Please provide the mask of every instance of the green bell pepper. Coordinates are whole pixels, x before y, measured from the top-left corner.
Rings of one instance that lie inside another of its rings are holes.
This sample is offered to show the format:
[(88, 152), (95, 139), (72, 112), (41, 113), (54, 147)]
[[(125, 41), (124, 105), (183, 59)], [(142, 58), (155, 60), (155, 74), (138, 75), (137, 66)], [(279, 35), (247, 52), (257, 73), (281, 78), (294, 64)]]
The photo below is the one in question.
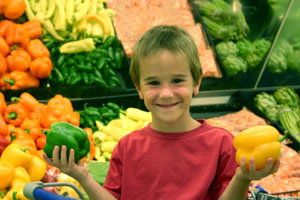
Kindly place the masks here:
[(67, 156), (69, 157), (70, 150), (74, 148), (75, 154), (75, 161), (76, 163), (82, 158), (87, 155), (90, 149), (90, 143), (86, 132), (82, 129), (69, 123), (65, 122), (55, 122), (50, 126), (50, 130), (47, 134), (46, 144), (43, 149), (49, 158), (51, 159), (53, 150), (56, 145), (60, 147), (61, 148), (64, 144), (67, 148)]

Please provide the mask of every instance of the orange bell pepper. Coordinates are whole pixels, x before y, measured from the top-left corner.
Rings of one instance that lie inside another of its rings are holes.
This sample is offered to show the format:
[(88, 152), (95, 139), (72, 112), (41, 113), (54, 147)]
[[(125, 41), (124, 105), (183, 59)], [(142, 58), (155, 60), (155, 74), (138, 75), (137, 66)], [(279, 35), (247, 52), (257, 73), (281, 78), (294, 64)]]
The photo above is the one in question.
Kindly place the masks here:
[(26, 88), (28, 88), (28, 76), (26, 72), (18, 71), (14, 71), (8, 74), (10, 75), (7, 77), (5, 77), (4, 81), (8, 83), (11, 86), (7, 88), (13, 90), (18, 90)]
[(9, 87), (11, 87), (9, 83), (6, 82), (9, 80), (10, 80), (10, 76), (9, 73), (6, 72), (0, 76), (0, 89), (2, 90), (6, 90), (11, 88)]
[(13, 97), (12, 100), (16, 100), (18, 102), (29, 111), (33, 111), (35, 107), (39, 105), (39, 103), (36, 98), (29, 93), (27, 92), (23, 92), (20, 96), (19, 98)]
[(8, 135), (9, 135), (9, 130), (5, 121), (1, 113), (0, 118), (0, 135), (4, 136), (4, 137)]
[(1, 36), (0, 37), (0, 54), (4, 55), (2, 56), (7, 56), (9, 54), (10, 50), (10, 49), (5, 39)]
[(5, 57), (0, 53), (0, 74), (4, 74), (7, 70), (7, 65)]
[(34, 140), (36, 140), (42, 133), (42, 127), (41, 129), (39, 120), (35, 119), (28, 119), (24, 120), (21, 126), (24, 130), (29, 132), (30, 137)]
[(64, 109), (65, 113), (69, 113), (73, 112), (73, 107), (71, 102), (70, 99), (67, 98), (59, 94), (56, 95), (48, 101), (47, 105), (53, 107), (59, 107)]
[(26, 30), (28, 34), (28, 37), (31, 39), (37, 39), (41, 37), (42, 35), (42, 30), (41, 23), (36, 19), (32, 19), (34, 20), (30, 20), (23, 24), (22, 25)]
[(49, 57), (40, 57), (42, 58), (37, 58), (30, 63), (30, 71), (33, 76), (41, 79), (49, 77), (50, 73), (51, 75), (52, 67), (52, 62)]
[(33, 39), (32, 41), (31, 39), (26, 48), (27, 52), (28, 51), (32, 58), (33, 59), (45, 57), (50, 57), (50, 53), (48, 49), (43, 43), (40, 39)]
[(40, 118), (40, 122), (42, 126), (42, 127), (46, 128), (50, 128), (50, 125), (55, 122), (66, 122), (68, 121), (66, 115), (65, 110), (60, 107), (55, 107), (47, 106), (43, 113), (41, 114)]
[(27, 73), (28, 80), (27, 84), (27, 88), (32, 88), (41, 86), (40, 85), (40, 80), (32, 75), (30, 72), (30, 71), (25, 72)]
[(12, 141), (12, 144), (17, 144), (23, 147), (28, 148), (28, 152), (35, 151), (36, 151), (36, 145), (34, 141), (31, 137), (26, 137), (24, 138), (19, 138), (18, 140), (18, 138)]
[(80, 124), (80, 114), (77, 112), (72, 112), (68, 115), (67, 116), (68, 122), (69, 122), (74, 125), (77, 126), (81, 125)]
[(20, 104), (18, 103), (14, 103), (16, 104), (11, 104), (6, 107), (4, 114), (4, 118), (7, 123), (12, 124), (15, 126), (20, 126), (23, 122), (27, 116), (27, 112), (25, 108)]
[[(13, 24), (15, 23), (9, 20), (2, 20), (0, 23), (0, 36), (4, 37), (6, 36), (7, 28), (12, 24)], [(2, 3), (3, 2), (5, 1), (3, 0), (1, 0), (1, 5)], [(8, 0), (4, 0), (6, 1)]]
[(25, 12), (26, 8), (26, 4), (24, 0), (9, 0), (6, 5), (4, 12), (5, 17), (13, 20), (18, 18)]
[(0, 15), (4, 14), (5, 9), (8, 2), (8, 0), (1, 0), (0, 3)]
[(7, 27), (6, 34), (6, 38), (7, 44), (13, 48), (13, 49), (17, 47), (24, 48), (28, 45), (29, 39), (27, 32), (24, 27), (20, 24), (17, 24), (13, 23)]
[(38, 149), (43, 149), (46, 143), (46, 135), (42, 134), (41, 134), (39, 138), (36, 139), (36, 144)]
[(0, 114), (2, 115), (7, 106), (4, 94), (1, 92), (0, 93)]
[(7, 60), (8, 69), (11, 71), (26, 71), (29, 67), (31, 62), (31, 58), (29, 53), (22, 49), (19, 49), (11, 51), (11, 54), (7, 56), (6, 60)]
[(41, 116), (44, 112), (47, 106), (45, 104), (41, 103), (39, 103), (34, 109), (34, 110), (29, 113), (29, 119), (36, 119), (40, 121)]

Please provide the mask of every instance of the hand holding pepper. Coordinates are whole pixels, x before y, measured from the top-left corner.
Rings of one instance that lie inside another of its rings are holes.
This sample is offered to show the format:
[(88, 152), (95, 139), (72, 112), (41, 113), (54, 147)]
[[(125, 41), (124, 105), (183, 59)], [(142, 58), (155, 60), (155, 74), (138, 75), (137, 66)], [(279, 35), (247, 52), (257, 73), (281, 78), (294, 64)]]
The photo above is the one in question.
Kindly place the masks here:
[[(65, 174), (69, 175), (79, 181), (83, 180), (88, 176), (88, 172), (86, 168), (81, 160), (76, 164), (75, 161), (75, 154), (74, 149), (68, 150), (66, 146), (64, 145), (63, 145), (60, 150), (59, 146), (55, 146), (53, 150), (52, 157), (54, 158), (50, 159), (45, 152), (44, 154), (43, 152), (43, 157), (46, 162), (50, 165), (59, 168), (61, 172), (65, 173)], [(69, 156), (67, 156), (67, 150), (70, 151)], [(69, 157), (69, 159), (66, 158)]]

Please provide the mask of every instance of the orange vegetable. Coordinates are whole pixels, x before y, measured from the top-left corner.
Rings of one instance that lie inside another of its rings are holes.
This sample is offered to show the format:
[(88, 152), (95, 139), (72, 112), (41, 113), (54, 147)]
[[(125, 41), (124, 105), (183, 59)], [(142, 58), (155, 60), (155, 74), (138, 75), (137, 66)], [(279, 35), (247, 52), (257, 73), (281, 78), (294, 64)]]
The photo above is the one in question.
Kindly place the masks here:
[(9, 0), (7, 3), (6, 7), (4, 11), (4, 14), (6, 18), (11, 19), (16, 19), (20, 17), (25, 11), (26, 9), (26, 5), (24, 0)]
[(9, 130), (5, 121), (1, 113), (0, 118), (0, 135), (4, 136), (4, 137), (8, 135), (9, 135)]
[(50, 57), (50, 53), (46, 46), (45, 46), (41, 40), (37, 39), (33, 39), (32, 41), (31, 39), (26, 48), (26, 49), (33, 59), (45, 57)]
[(0, 15), (4, 14), (5, 9), (8, 2), (8, 0), (1, 0), (0, 3)]
[(16, 49), (18, 50), (13, 50), (9, 56), (7, 56), (7, 64), (10, 71), (26, 71), (29, 67), (31, 62), (31, 58), (30, 56), (25, 50), (21, 49)]
[(27, 73), (26, 71), (28, 77), (27, 88), (39, 87), (40, 83), (40, 80), (32, 75), (28, 70)]
[[(0, 23), (0, 36), (4, 37), (6, 36), (7, 28), (12, 24), (13, 24), (15, 23), (9, 20), (2, 20)], [(2, 2), (5, 0), (1, 0), (1, 5), (2, 3)]]
[(18, 90), (22, 89), (27, 88), (28, 80), (28, 76), (26, 72), (18, 71), (14, 71), (10, 73), (2, 79), (9, 84), (5, 86), (7, 87), (5, 88), (13, 90)]
[(27, 119), (26, 121), (25, 119), (21, 126), (21, 128), (23, 128), (26, 132), (27, 130), (29, 134), (32, 139), (35, 140), (42, 134), (42, 127), (41, 129), (39, 120), (35, 119)]
[(1, 36), (0, 37), (0, 54), (4, 55), (2, 56), (7, 56), (9, 54), (10, 50), (10, 49), (7, 43), (6, 44), (6, 40)]
[(35, 20), (30, 20), (23, 24), (22, 25), (26, 30), (28, 34), (28, 37), (31, 39), (37, 39), (41, 37), (42, 35), (42, 29), (41, 24), (38, 20), (34, 19)]
[(30, 71), (33, 76), (41, 79), (49, 77), (50, 73), (51, 75), (52, 67), (52, 62), (49, 57), (40, 57), (42, 58), (37, 58), (30, 63)]
[(17, 144), (24, 147), (29, 148), (30, 151), (28, 152), (33, 151), (37, 150), (36, 149), (36, 145), (33, 139), (29, 137), (25, 137), (27, 138), (17, 139), (13, 140), (12, 143), (13, 144)]
[(1, 54), (0, 55), (0, 74), (4, 74), (7, 70), (7, 65), (5, 57)]
[(41, 136), (40, 134), (40, 137), (36, 139), (36, 144), (38, 149), (43, 149), (46, 143), (46, 135), (42, 134)]
[(63, 109), (66, 113), (70, 113), (73, 112), (73, 107), (71, 102), (70, 99), (67, 98), (62, 96), (63, 95), (58, 94), (56, 95), (48, 101), (47, 105), (51, 107), (58, 107)]
[[(86, 132), (88, 136), (90, 142), (90, 146), (89, 159), (92, 160), (93, 160), (94, 156), (95, 158), (95, 153), (96, 149), (94, 145), (93, 138), (93, 132), (91, 128), (84, 128), (84, 129)], [(85, 162), (86, 158), (86, 156), (84, 159)]]
[(29, 39), (27, 32), (23, 26), (21, 24), (17, 24), (13, 23), (7, 27), (6, 34), (6, 38), (7, 44), (13, 48), (13, 49), (18, 47), (19, 48), (24, 48), (28, 45)]
[(39, 103), (36, 98), (29, 93), (27, 92), (23, 92), (20, 96), (19, 98), (13, 98), (15, 99), (25, 108), (29, 111), (33, 111), (35, 107), (39, 105)]
[(46, 128), (50, 128), (50, 125), (55, 122), (61, 121), (62, 122), (67, 122), (67, 120), (65, 110), (60, 107), (59, 108), (47, 106), (43, 113), (40, 116), (40, 122), (42, 126), (42, 127)]
[(41, 116), (46, 108), (48, 106), (44, 105), (46, 104), (40, 103), (34, 108), (34, 110), (29, 113), (29, 118), (31, 119), (35, 119), (40, 120)]
[(1, 92), (0, 93), (0, 114), (2, 115), (7, 106), (4, 94)]
[(4, 118), (6, 122), (15, 126), (20, 126), (23, 122), (27, 116), (27, 112), (25, 108), (20, 104), (18, 103), (14, 103), (16, 104), (11, 104), (6, 107), (4, 114)]
[(80, 124), (80, 114), (77, 112), (71, 112), (68, 116), (67, 114), (67, 118), (70, 123), (76, 126), (79, 126)]

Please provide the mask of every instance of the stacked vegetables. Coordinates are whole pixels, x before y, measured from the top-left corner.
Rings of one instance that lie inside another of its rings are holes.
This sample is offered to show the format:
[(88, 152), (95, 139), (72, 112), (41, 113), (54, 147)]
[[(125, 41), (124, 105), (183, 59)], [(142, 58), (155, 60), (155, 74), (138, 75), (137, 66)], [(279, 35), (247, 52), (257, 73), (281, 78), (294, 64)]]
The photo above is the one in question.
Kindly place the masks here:
[[(103, 43), (101, 38), (88, 38), (78, 41), (74, 44), (57, 42), (52, 39), (44, 44), (50, 49), (51, 58), (54, 64), (53, 71), (49, 77), (50, 85), (96, 85), (104, 87), (111, 87), (120, 86), (121, 82), (115, 71), (120, 71), (122, 64), (122, 59), (124, 58), (124, 54), (122, 50), (120, 41), (114, 36), (108, 36)], [(78, 53), (78, 50), (84, 50), (90, 49), (89, 52), (84, 52)]]
[(39, 79), (43, 79), (49, 76), (52, 70), (52, 62), (50, 59), (50, 54), (47, 48), (39, 38), (42, 34), (41, 24), (35, 20), (29, 21), (23, 24), (17, 24), (9, 20), (2, 20), (0, 23), (0, 71), (0, 86), (1, 90), (17, 90), (32, 87), (38, 87), (40, 83)]
[(142, 128), (152, 121), (151, 113), (135, 108), (126, 108), (126, 114), (120, 113), (119, 115), (119, 119), (114, 119), (110, 121), (107, 125), (103, 125), (100, 121), (96, 121), (97, 126), (99, 130), (93, 134), (94, 142), (96, 149), (95, 156), (96, 160), (101, 161), (109, 161), (111, 157), (111, 154), (114, 148), (117, 144), (120, 139), (125, 136), (131, 132)]
[(283, 128), (287, 131), (290, 136), (300, 144), (300, 134), (299, 136), (300, 130), (300, 100), (299, 96), (293, 88), (283, 87), (276, 90), (273, 94), (269, 94), (265, 92), (260, 93), (255, 96), (254, 101), (255, 106), (271, 120), (275, 122), (279, 121)]
[(105, 39), (106, 37), (110, 36), (114, 36), (114, 30), (111, 19), (112, 20), (115, 14), (113, 10), (105, 8), (104, 1), (94, 0), (66, 0), (62, 1), (58, 0), (42, 0), (38, 1), (32, 0), (25, 0), (27, 6), (26, 9), (26, 14), (29, 20), (35, 19), (39, 20), (42, 25), (47, 36), (44, 37), (54, 38), (61, 41), (67, 39), (77, 40), (84, 32), (89, 36), (97, 36)]
[(236, 5), (234, 10), (225, 0), (212, 0), (214, 1), (206, 0), (195, 0), (194, 3), (196, 7), (202, 15), (202, 19), (207, 28), (209, 32), (215, 39), (226, 40), (237, 40), (244, 39), (247, 37), (250, 30), (248, 26), (243, 13), (240, 5)]
[(248, 39), (244, 39), (236, 42), (230, 41), (225, 41), (219, 42), (216, 46), (217, 53), (218, 53), (228, 74), (228, 75), (232, 76), (240, 73), (244, 73), (257, 67), (263, 59), (265, 55), (268, 51), (271, 45), (271, 42), (265, 39), (257, 39), (252, 42)]
[(300, 49), (295, 40), (293, 43), (286, 40), (281, 40), (277, 42), (271, 55), (267, 66), (270, 70), (271, 73), (282, 73), (288, 70), (288, 69), (298, 71), (300, 74), (300, 63), (299, 59), (300, 53)]

